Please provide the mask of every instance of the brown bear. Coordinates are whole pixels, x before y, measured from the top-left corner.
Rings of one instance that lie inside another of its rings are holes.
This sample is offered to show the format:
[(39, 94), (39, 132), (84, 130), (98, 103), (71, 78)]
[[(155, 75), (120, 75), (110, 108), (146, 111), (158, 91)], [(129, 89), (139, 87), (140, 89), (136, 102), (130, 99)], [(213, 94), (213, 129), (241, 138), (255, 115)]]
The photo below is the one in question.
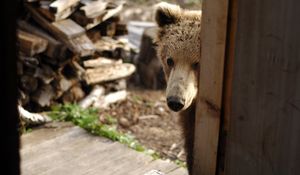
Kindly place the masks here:
[(201, 11), (185, 10), (176, 5), (163, 2), (157, 5), (155, 13), (155, 19), (159, 27), (156, 40), (158, 57), (160, 58), (165, 74), (167, 82), (166, 95), (168, 107), (172, 110), (179, 113), (180, 119), (180, 123), (182, 126), (185, 139), (185, 147), (187, 155), (187, 164), (189, 173), (192, 174), (193, 156), (194, 128), (195, 116), (195, 100), (197, 95), (198, 85), (200, 53), (200, 41), (201, 19)]

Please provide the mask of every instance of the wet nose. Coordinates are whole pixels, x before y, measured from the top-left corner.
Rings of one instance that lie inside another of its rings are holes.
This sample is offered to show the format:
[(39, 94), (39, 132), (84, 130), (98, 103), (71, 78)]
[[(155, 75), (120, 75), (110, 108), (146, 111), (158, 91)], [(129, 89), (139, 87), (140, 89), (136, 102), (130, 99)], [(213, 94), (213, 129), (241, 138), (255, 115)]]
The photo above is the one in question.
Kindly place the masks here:
[(184, 106), (184, 101), (185, 103), (184, 99), (174, 96), (169, 96), (171, 97), (167, 97), (167, 104), (171, 110), (175, 111), (176, 112), (180, 111)]

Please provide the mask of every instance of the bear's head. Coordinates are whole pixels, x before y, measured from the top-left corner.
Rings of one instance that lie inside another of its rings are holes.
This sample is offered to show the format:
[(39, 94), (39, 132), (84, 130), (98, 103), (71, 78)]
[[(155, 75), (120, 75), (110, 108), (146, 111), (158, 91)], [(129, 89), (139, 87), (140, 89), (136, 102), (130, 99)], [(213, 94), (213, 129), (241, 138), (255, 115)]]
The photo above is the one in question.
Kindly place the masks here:
[(167, 103), (170, 109), (177, 112), (178, 111), (187, 109), (196, 99), (198, 86), (198, 78), (200, 55), (200, 39), (201, 17), (201, 11), (183, 10), (179, 6), (163, 2), (157, 5), (155, 15), (155, 19), (159, 28), (156, 40), (158, 57), (160, 58), (165, 74), (167, 82), (167, 87), (166, 91)]

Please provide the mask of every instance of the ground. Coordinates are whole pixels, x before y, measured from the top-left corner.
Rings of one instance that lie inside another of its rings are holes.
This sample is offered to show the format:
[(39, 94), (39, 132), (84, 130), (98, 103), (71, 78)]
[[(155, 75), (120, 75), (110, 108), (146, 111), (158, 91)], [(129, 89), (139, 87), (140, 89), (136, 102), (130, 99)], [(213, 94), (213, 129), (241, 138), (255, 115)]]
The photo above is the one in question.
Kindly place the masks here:
[[(110, 115), (118, 119), (119, 127), (119, 131), (127, 132), (136, 137), (139, 142), (148, 148), (159, 152), (163, 159), (164, 158), (174, 160), (178, 159), (185, 161), (185, 154), (183, 146), (184, 142), (181, 132), (181, 128), (178, 122), (178, 117), (168, 109), (165, 99), (165, 94), (164, 90), (147, 90), (140, 88), (130, 86), (128, 99), (124, 101), (111, 106), (111, 109), (100, 113), (100, 121), (103, 115)], [(128, 0), (125, 8), (121, 15), (124, 21), (136, 20), (141, 21), (153, 21), (153, 5), (162, 1)], [(192, 9), (201, 9), (201, 0), (167, 0), (167, 2), (180, 4), (182, 7)]]
[(111, 106), (111, 109), (100, 112), (100, 121), (103, 116), (108, 115), (115, 117), (118, 121), (118, 129), (123, 132), (128, 133), (136, 137), (137, 140), (143, 145), (149, 149), (153, 149), (160, 154), (162, 158), (167, 159), (175, 160), (179, 159), (180, 160), (185, 161), (185, 155), (183, 147), (183, 139), (181, 133), (181, 129), (178, 122), (178, 117), (171, 112), (166, 105), (164, 91), (162, 90), (147, 90), (140, 88), (129, 88), (129, 95), (126, 101), (120, 102)]

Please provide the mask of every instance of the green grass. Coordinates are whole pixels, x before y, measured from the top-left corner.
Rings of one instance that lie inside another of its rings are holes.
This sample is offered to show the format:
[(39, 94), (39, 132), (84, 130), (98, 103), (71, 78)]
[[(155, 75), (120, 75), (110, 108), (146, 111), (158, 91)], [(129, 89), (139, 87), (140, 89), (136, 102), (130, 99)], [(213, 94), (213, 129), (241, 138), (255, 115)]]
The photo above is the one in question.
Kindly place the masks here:
[[(99, 120), (99, 110), (92, 108), (84, 109), (79, 106), (75, 104), (65, 104), (53, 106), (51, 112), (49, 112), (49, 116), (53, 119), (59, 121), (70, 121), (74, 124), (83, 128), (94, 135), (102, 136), (110, 139), (114, 141), (117, 141), (128, 146), (128, 147), (140, 152), (142, 152), (153, 157), (153, 159), (160, 159), (161, 157), (158, 153), (153, 150), (148, 149), (143, 146), (132, 136), (128, 134), (123, 133), (117, 130), (117, 119), (111, 116), (106, 116), (106, 124), (101, 123)], [(185, 162), (178, 160), (174, 161), (178, 166), (186, 167)]]

